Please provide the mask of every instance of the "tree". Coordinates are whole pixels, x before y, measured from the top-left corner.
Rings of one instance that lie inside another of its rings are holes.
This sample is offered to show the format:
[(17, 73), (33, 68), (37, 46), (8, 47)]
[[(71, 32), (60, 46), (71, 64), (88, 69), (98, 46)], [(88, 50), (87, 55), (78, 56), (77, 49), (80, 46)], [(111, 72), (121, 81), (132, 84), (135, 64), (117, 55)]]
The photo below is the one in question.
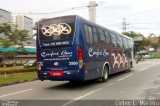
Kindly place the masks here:
[(142, 45), (145, 46), (149, 46), (151, 42), (149, 40), (145, 39), (142, 40)]
[(10, 25), (9, 25), (5, 23), (1, 24), (0, 25), (0, 34), (2, 34), (5, 36), (1, 37), (0, 38), (0, 46), (5, 48), (13, 46), (17, 46), (16, 45), (20, 47), (20, 48), (24, 48), (23, 42), (27, 41), (28, 39), (29, 41), (28, 35), (28, 31), (26, 30), (20, 30), (18, 29), (12, 30)]
[(5, 23), (0, 23), (0, 34), (3, 33), (6, 35), (10, 35), (11, 33), (11, 26), (9, 24)]
[(154, 33), (150, 33), (149, 36), (150, 37), (155, 36), (155, 34)]
[[(28, 35), (28, 31), (26, 30), (20, 30), (18, 29), (12, 30), (10, 25), (5, 23), (1, 24), (0, 25), (0, 34), (3, 36), (0, 36), (0, 48), (6, 48), (13, 47), (15, 48), (14, 52), (13, 50), (12, 53), (8, 53), (14, 55), (15, 58), (16, 54), (16, 50), (17, 48), (14, 47), (16, 46), (18, 46), (18, 49), (20, 49), (23, 51), (25, 50), (24, 47), (23, 41), (24, 42), (28, 40), (29, 40)], [(3, 57), (5, 57), (4, 55)]]
[(126, 35), (132, 38), (140, 36), (144, 36), (140, 33), (137, 33), (133, 31), (128, 31), (130, 32), (123, 32), (122, 34)]
[[(13, 39), (13, 45), (17, 45), (18, 47), (18, 49), (20, 49), (24, 51), (25, 50), (24, 47), (24, 43), (22, 43), (28, 40), (29, 40), (28, 35), (28, 31), (26, 30), (21, 30), (15, 29), (17, 30), (13, 30), (15, 31), (11, 34), (13, 35), (11, 39)], [(15, 39), (15, 37), (16, 37), (16, 38)]]
[[(148, 41), (147, 41), (143, 39), (142, 41), (134, 41), (134, 50), (135, 52), (145, 49), (143, 47), (144, 45), (148, 45)], [(144, 36), (140, 33), (134, 32), (135, 31), (131, 31), (127, 32), (123, 32), (122, 34), (127, 35), (129, 37), (134, 38), (138, 37), (142, 37)]]
[(159, 43), (151, 43), (151, 45), (156, 51), (157, 49), (160, 45)]
[(2, 23), (1, 25), (0, 23), (0, 35), (1, 33), (0, 42), (0, 46), (6, 48), (12, 46), (12, 40), (13, 42), (12, 36), (13, 38), (12, 33), (11, 26), (10, 25), (6, 23)]
[[(8, 47), (12, 46), (12, 42), (10, 38), (9, 40), (10, 37), (8, 36), (10, 36), (12, 31), (11, 32), (11, 28), (9, 24), (4, 23), (0, 23), (0, 36), (1, 34), (0, 39), (0, 52), (1, 50), (1, 49), (6, 48), (10, 48)], [(8, 58), (8, 54), (12, 56), (10, 57), (13, 57), (15, 55), (13, 54), (9, 52), (7, 53), (3, 53), (5, 54), (0, 56), (1, 57), (0, 61), (1, 59), (1, 63), (3, 59), (4, 61), (7, 56)]]

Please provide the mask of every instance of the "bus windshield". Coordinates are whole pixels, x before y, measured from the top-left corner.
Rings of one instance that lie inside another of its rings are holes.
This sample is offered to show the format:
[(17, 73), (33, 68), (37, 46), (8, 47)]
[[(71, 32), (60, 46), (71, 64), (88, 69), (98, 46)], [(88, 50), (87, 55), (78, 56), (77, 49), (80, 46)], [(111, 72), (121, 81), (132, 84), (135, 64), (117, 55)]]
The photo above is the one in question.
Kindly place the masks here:
[(69, 16), (67, 17), (62, 17), (49, 19), (43, 20), (39, 22), (39, 35), (40, 41), (47, 42), (51, 41), (52, 42), (62, 41), (66, 40), (73, 39), (75, 27), (75, 16)]

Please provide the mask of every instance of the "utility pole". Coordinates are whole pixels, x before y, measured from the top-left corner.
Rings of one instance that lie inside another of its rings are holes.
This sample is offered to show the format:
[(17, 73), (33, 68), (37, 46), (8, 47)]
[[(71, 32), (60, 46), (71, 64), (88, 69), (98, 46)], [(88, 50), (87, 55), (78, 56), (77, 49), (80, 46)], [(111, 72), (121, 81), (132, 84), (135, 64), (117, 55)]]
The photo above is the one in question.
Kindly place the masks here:
[(122, 28), (123, 32), (126, 32), (126, 18), (123, 18), (122, 24)]
[(94, 1), (89, 1), (89, 7), (88, 5), (89, 9), (89, 20), (94, 23), (96, 23), (96, 6), (98, 6), (96, 2)]
[(129, 23), (127, 23), (126, 18), (123, 18), (122, 23), (122, 28), (123, 32), (126, 32), (127, 28), (127, 25), (129, 25)]

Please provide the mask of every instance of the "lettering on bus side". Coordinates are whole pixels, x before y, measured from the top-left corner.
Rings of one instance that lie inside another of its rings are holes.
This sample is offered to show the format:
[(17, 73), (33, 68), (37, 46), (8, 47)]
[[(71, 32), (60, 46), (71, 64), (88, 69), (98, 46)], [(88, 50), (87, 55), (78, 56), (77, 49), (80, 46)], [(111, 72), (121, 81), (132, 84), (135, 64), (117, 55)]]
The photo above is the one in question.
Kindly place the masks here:
[(100, 56), (104, 56), (105, 57), (109, 55), (109, 51), (108, 53), (106, 49), (102, 50), (99, 49), (95, 50), (91, 48), (89, 48), (88, 53), (89, 57), (97, 56), (96, 57), (98, 58)]
[(42, 43), (43, 48), (44, 47), (48, 47), (57, 46), (69, 45), (69, 41), (64, 41), (60, 42), (56, 42), (46, 43)]
[(43, 57), (47, 57), (50, 56), (51, 57), (55, 56), (62, 57), (72, 57), (72, 55), (73, 53), (65, 50), (61, 52), (52, 52), (54, 51), (50, 52), (45, 52), (45, 51), (41, 53), (42, 58)]

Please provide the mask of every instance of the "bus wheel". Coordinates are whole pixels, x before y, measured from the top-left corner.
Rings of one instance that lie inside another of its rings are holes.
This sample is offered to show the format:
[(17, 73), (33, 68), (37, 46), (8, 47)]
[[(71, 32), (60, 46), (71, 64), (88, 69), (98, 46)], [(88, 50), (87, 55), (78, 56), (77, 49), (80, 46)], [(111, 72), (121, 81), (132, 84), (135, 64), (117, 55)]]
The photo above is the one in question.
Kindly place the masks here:
[(108, 67), (106, 65), (103, 70), (102, 79), (101, 77), (102, 82), (106, 82), (108, 78)]
[(131, 72), (132, 65), (131, 61), (128, 68), (126, 71), (127, 72)]

